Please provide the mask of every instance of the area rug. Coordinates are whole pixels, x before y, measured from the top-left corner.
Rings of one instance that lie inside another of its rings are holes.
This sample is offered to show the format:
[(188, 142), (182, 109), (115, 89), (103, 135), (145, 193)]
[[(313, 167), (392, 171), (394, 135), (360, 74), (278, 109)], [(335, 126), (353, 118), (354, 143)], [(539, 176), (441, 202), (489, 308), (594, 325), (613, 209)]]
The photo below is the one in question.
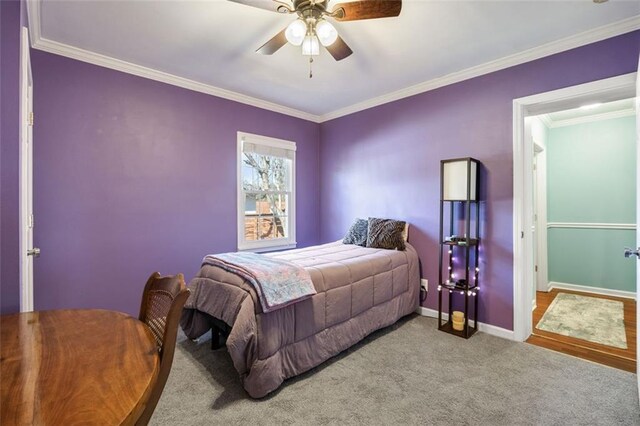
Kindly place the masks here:
[(622, 302), (618, 301), (559, 292), (537, 325), (538, 329), (588, 341), (618, 348), (627, 349), (627, 344), (624, 323), (624, 306)]

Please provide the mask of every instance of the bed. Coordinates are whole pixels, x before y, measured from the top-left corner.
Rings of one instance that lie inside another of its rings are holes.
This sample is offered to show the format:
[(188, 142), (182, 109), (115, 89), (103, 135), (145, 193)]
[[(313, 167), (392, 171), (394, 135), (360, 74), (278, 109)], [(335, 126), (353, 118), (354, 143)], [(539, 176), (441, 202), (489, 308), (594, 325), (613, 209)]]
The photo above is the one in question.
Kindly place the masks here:
[(228, 332), (226, 346), (245, 389), (251, 397), (260, 398), (277, 389), (286, 379), (305, 372), (353, 345), (374, 331), (393, 324), (402, 317), (414, 312), (418, 305), (420, 281), (418, 256), (414, 248), (407, 243), (405, 251), (370, 248), (337, 242), (267, 255), (287, 260), (304, 267), (309, 273), (317, 294), (289, 306), (264, 314), (253, 286), (239, 276), (218, 267), (205, 264), (189, 285), (191, 293), (183, 312), (181, 325), (188, 338), (196, 339), (213, 328), (214, 336), (223, 328)]

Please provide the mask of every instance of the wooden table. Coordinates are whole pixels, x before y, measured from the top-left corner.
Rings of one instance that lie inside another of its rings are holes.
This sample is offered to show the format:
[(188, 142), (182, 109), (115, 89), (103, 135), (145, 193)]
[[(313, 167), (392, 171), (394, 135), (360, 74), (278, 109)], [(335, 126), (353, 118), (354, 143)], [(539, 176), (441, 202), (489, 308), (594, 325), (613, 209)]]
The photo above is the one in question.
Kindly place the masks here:
[(137, 319), (122, 313), (102, 310), (56, 310), (0, 316), (0, 369), (1, 379), (0, 424), (5, 425), (82, 425), (97, 424), (102, 425), (133, 424), (141, 414), (159, 371), (159, 358), (154, 338), (148, 328)]

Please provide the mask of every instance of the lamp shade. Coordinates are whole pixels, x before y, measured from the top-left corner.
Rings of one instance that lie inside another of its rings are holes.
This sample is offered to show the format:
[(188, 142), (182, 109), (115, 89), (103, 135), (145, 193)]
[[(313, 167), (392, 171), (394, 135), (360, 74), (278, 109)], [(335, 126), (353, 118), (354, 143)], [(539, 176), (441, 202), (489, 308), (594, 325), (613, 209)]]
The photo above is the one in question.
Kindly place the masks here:
[(322, 20), (317, 23), (316, 28), (316, 33), (320, 42), (324, 46), (329, 46), (333, 44), (337, 40), (338, 34), (336, 29), (332, 24), (325, 20)]
[(307, 35), (302, 43), (302, 54), (306, 56), (315, 56), (319, 55), (319, 45), (318, 38), (314, 35)]
[(477, 160), (470, 158), (463, 158), (465, 159), (445, 160), (442, 163), (443, 170), (442, 195), (442, 199), (448, 201), (464, 201), (468, 200), (477, 201), (477, 172), (478, 174)]
[(304, 21), (299, 19), (294, 21), (288, 25), (285, 31), (285, 37), (289, 43), (295, 46), (300, 46), (304, 39), (307, 32), (307, 27)]

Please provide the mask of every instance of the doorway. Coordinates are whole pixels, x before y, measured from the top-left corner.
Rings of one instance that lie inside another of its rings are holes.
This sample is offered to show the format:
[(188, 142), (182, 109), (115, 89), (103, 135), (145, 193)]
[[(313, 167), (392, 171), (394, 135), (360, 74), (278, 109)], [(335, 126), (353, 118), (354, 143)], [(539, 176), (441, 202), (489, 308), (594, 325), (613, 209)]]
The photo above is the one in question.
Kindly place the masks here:
[(535, 295), (533, 315), (533, 334), (526, 342), (632, 372), (636, 372), (636, 325), (635, 312), (636, 262), (623, 257), (623, 248), (635, 246), (636, 230), (636, 126), (634, 98), (597, 104), (525, 118), (528, 130), (525, 142), (533, 145), (533, 226), (532, 230)]
[[(532, 144), (525, 144), (525, 118), (538, 115), (576, 108), (587, 104), (612, 102), (623, 99), (634, 98), (636, 94), (636, 73), (628, 74), (513, 100), (513, 169), (514, 173), (513, 220), (514, 286), (513, 290), (514, 304), (514, 340), (525, 341), (532, 334), (533, 328), (532, 310), (533, 306), (532, 299), (534, 283), (533, 241), (533, 200), (531, 195), (533, 191), (533, 162), (534, 152)], [(631, 179), (637, 179), (634, 175)]]

